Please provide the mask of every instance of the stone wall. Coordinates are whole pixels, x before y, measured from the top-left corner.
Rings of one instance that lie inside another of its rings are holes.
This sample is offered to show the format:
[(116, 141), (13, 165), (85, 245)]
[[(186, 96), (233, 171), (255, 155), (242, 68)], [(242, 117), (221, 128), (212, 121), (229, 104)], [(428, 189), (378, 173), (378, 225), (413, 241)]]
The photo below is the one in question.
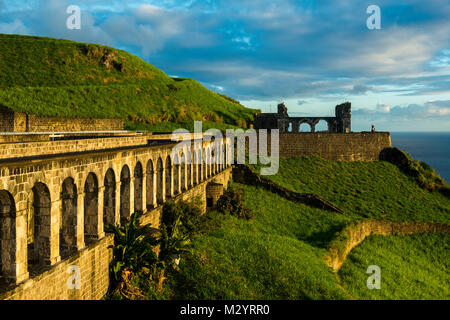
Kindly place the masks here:
[[(372, 161), (379, 160), (380, 153), (383, 149), (391, 146), (390, 132), (377, 132), (375, 133), (280, 133), (280, 138), (279, 147), (280, 157), (296, 157), (314, 155), (330, 160), (359, 161)], [(270, 150), (270, 136), (268, 139), (268, 150)]]
[(119, 130), (123, 130), (124, 126), (122, 119), (103, 119), (81, 118), (46, 117), (41, 117), (34, 115), (17, 112), (5, 107), (0, 106), (0, 132), (56, 132), (79, 131), (103, 131), (107, 130), (112, 131)]
[[(63, 261), (52, 267), (48, 270), (34, 277), (28, 279), (11, 290), (0, 294), (0, 300), (99, 300), (106, 294), (109, 284), (109, 264), (112, 258), (112, 249), (107, 247), (113, 245), (113, 235), (107, 235), (107, 236)], [(80, 289), (72, 288), (67, 284), (74, 273), (69, 271), (71, 266), (75, 266), (79, 267), (80, 273)]]
[(450, 224), (445, 223), (425, 222), (396, 222), (386, 221), (369, 220), (349, 225), (341, 231), (338, 237), (330, 243), (328, 251), (324, 258), (326, 264), (335, 271), (339, 270), (343, 264), (349, 252), (363, 241), (367, 236), (374, 235), (382, 235), (386, 236), (399, 235), (406, 235), (418, 233), (450, 233)]
[(144, 135), (139, 136), (117, 137), (111, 137), (92, 139), (62, 140), (58, 141), (48, 141), (32, 142), (16, 143), (2, 144), (0, 150), (0, 159), (6, 159), (22, 157), (36, 156), (56, 154), (61, 154), (90, 151), (104, 149), (132, 146), (146, 145), (150, 136)]

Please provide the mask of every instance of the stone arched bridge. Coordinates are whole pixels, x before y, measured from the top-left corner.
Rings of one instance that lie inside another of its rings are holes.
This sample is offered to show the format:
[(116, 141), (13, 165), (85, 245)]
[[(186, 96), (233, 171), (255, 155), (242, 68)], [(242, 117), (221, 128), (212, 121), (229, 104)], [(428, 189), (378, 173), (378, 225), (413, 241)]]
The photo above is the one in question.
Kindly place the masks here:
[[(227, 158), (228, 143), (226, 139), (214, 141), (193, 140), (185, 151), (171, 153), (177, 142), (170, 141), (170, 136), (154, 136), (145, 134), (123, 133), (118, 136), (74, 137), (51, 137), (44, 135), (1, 137), (6, 142), (0, 146), (0, 250), (1, 254), (0, 275), (0, 285), (3, 289), (0, 298), (7, 299), (62, 299), (66, 298), (83, 299), (93, 299), (101, 297), (105, 292), (108, 284), (108, 264), (110, 257), (107, 248), (112, 242), (112, 236), (105, 235), (105, 225), (118, 224), (125, 222), (132, 212), (140, 211), (144, 213), (143, 221), (158, 226), (160, 208), (166, 199), (180, 197), (188, 198), (198, 194), (205, 196), (207, 183), (213, 181), (227, 185), (231, 169)], [(70, 264), (80, 264), (81, 274), (84, 278), (81, 289), (69, 291), (66, 287), (66, 266)], [(29, 139), (42, 141), (25, 142)]]

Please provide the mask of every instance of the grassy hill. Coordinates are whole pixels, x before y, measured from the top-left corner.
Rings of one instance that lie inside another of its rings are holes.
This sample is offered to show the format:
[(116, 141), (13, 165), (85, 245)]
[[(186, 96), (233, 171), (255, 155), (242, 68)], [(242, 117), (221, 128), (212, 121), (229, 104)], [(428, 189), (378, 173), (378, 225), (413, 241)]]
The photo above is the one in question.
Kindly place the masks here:
[(72, 41), (47, 38), (0, 34), (0, 104), (16, 111), (43, 116), (115, 118), (125, 119), (127, 127), (133, 129), (163, 129), (168, 130), (181, 124), (188, 124), (195, 120), (204, 120), (207, 126), (245, 126), (251, 119), (256, 110), (247, 108), (230, 98), (207, 89), (195, 80), (169, 77), (162, 71), (128, 52), (98, 45), (78, 43)]
[[(406, 175), (395, 166), (386, 162), (333, 162), (314, 157), (281, 159), (279, 173), (270, 179), (297, 192), (315, 192), (345, 209), (345, 214), (327, 211), (292, 202), (263, 188), (233, 182), (233, 188), (242, 188), (244, 204), (255, 213), (255, 220), (247, 220), (213, 211), (207, 214), (209, 229), (193, 240), (193, 254), (185, 256), (181, 261), (180, 270), (168, 278), (164, 292), (157, 294), (151, 290), (147, 291), (147, 298), (182, 299), (416, 299), (428, 298), (449, 299), (448, 264), (448, 234), (418, 234), (410, 236), (370, 237), (350, 253), (342, 269), (336, 274), (326, 265), (324, 258), (330, 243), (348, 225), (367, 218), (396, 221), (427, 221), (450, 222), (450, 199), (437, 192), (429, 192), (419, 187), (416, 180)], [(377, 292), (366, 289), (367, 267), (373, 263), (382, 267), (382, 290)]]

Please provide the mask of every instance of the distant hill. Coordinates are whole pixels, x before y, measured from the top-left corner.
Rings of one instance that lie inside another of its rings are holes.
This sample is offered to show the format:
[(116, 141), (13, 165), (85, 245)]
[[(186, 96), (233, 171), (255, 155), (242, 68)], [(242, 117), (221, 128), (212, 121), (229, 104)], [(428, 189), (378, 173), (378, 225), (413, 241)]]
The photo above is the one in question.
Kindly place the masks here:
[(162, 71), (128, 52), (100, 45), (79, 43), (71, 41), (48, 38), (0, 34), (0, 104), (13, 110), (43, 116), (110, 118), (123, 118), (128, 129), (170, 130), (184, 124), (187, 129), (192, 129), (193, 120), (203, 120), (206, 127), (216, 127), (220, 129), (235, 126), (244, 127), (251, 121), (256, 110), (247, 108), (231, 98), (209, 90), (193, 79), (171, 78)]

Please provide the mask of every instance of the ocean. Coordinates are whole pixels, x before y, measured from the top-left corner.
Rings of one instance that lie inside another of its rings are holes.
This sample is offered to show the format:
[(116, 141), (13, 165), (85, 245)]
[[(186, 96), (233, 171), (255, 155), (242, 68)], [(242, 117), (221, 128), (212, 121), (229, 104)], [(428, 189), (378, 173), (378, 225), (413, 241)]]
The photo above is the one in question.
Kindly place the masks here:
[(439, 175), (448, 182), (450, 182), (450, 132), (391, 132), (391, 139), (392, 145), (408, 153), (416, 160), (420, 160), (426, 162), (433, 168), (434, 168)]

